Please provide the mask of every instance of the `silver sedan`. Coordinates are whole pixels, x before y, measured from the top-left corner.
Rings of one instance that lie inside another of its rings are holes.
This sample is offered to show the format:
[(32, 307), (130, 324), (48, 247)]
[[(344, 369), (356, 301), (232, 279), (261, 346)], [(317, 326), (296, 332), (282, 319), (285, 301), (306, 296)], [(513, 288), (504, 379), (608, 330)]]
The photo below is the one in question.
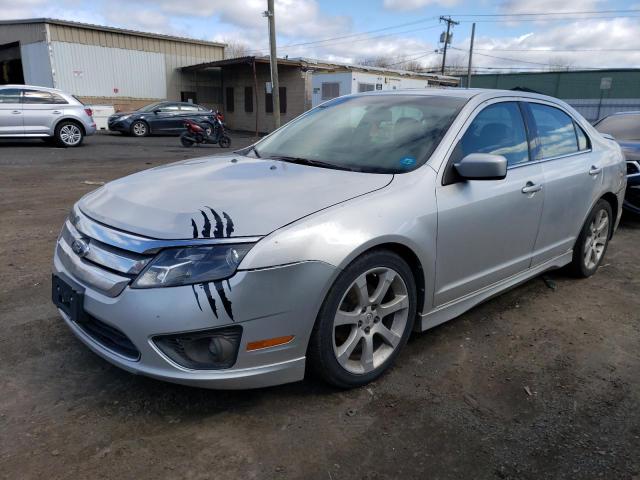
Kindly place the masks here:
[(249, 148), (230, 155), (192, 159), (138, 173), (110, 183), (82, 198), (73, 208), (57, 242), (53, 268), (53, 300), (70, 329), (94, 352), (123, 369), (168, 381), (214, 388), (250, 388), (298, 381), (310, 370), (339, 387), (356, 387), (371, 382), (391, 366), (412, 331), (424, 331), (461, 314), (487, 298), (550, 269), (567, 266), (579, 277), (591, 276), (599, 267), (620, 218), (626, 180), (624, 158), (616, 142), (602, 136), (567, 104), (546, 96), (493, 90), (431, 89), (423, 91), (374, 92), (337, 98), (307, 112)]

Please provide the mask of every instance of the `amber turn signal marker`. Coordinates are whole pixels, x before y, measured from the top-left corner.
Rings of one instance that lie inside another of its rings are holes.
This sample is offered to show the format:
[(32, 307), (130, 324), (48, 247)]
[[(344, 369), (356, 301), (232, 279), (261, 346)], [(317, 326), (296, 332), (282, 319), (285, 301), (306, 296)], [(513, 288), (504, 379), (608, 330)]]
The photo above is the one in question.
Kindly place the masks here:
[(246, 350), (248, 351), (252, 351), (276, 346), (286, 344), (290, 342), (294, 339), (294, 335), (285, 336), (268, 339), (252, 342), (248, 342)]

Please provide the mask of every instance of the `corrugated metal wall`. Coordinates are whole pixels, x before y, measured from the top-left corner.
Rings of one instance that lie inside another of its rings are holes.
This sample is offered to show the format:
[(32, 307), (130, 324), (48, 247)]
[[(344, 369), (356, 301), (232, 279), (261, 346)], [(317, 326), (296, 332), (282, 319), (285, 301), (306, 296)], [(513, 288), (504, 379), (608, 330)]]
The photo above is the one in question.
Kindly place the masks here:
[(110, 97), (125, 97), (151, 99), (164, 99), (167, 93), (165, 60), (163, 54), (157, 53), (61, 42), (52, 42), (52, 48), (54, 79), (56, 87), (79, 96)]
[(601, 101), (596, 99), (566, 99), (565, 101), (573, 107), (590, 122), (592, 123), (604, 117), (614, 113), (626, 111), (640, 111), (640, 99), (605, 99)]
[[(640, 98), (640, 70), (612, 70), (522, 73), (473, 75), (471, 86), (475, 88), (485, 88), (512, 89), (516, 87), (525, 87), (541, 93), (563, 99), (600, 99), (600, 83), (602, 78), (612, 78), (611, 89), (605, 92), (605, 98), (615, 99)], [(466, 86), (466, 77), (462, 77), (462, 86)]]
[(20, 48), (22, 60), (24, 79), (26, 84), (47, 87), (53, 87), (53, 82), (52, 71), (47, 43), (43, 41), (35, 43), (21, 44)]
[(32, 24), (24, 24), (0, 25), (0, 45), (7, 43), (12, 43), (18, 41), (22, 44), (26, 44), (44, 41), (46, 41), (45, 24), (43, 23), (34, 23)]

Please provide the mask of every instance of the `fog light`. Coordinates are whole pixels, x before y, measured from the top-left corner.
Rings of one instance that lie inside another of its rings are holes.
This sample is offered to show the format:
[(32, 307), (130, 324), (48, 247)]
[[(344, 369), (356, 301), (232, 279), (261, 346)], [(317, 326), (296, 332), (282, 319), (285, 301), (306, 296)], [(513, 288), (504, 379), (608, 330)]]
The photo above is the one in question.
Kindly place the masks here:
[(171, 335), (158, 336), (153, 339), (158, 348), (173, 361), (186, 368), (202, 370), (213, 369), (223, 369), (232, 367), (236, 361), (242, 332), (242, 327), (238, 325), (211, 330)]

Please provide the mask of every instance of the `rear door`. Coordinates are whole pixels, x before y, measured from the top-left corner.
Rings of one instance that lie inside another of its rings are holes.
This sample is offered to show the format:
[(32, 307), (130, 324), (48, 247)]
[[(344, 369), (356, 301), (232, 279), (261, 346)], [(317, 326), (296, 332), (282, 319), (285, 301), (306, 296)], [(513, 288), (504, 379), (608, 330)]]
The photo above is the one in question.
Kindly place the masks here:
[(23, 95), (22, 99), (23, 105), (24, 129), (25, 134), (52, 134), (54, 127), (57, 122), (63, 115), (65, 106), (69, 104), (65, 99), (54, 93), (50, 92), (33, 89), (23, 89)]
[(602, 188), (603, 181), (602, 162), (597, 153), (592, 151), (590, 138), (569, 113), (558, 107), (551, 104), (532, 102), (526, 102), (528, 117), (536, 137), (535, 159), (543, 166), (545, 189), (545, 200), (540, 229), (535, 247), (533, 265), (537, 265), (563, 254), (572, 249), (586, 217)]
[(20, 135), (24, 133), (22, 108), (21, 99), (21, 89), (9, 88), (0, 89), (0, 135)]
[[(524, 271), (529, 268), (543, 207), (544, 197), (542, 165), (531, 161), (528, 137), (520, 106), (516, 101), (500, 101), (486, 105), (477, 113), (458, 140), (449, 160), (440, 185), (436, 189), (438, 209), (435, 304), (442, 305), (475, 292)], [(508, 164), (507, 177), (502, 180), (461, 180), (451, 171), (454, 164), (470, 153), (488, 153), (506, 156)]]

